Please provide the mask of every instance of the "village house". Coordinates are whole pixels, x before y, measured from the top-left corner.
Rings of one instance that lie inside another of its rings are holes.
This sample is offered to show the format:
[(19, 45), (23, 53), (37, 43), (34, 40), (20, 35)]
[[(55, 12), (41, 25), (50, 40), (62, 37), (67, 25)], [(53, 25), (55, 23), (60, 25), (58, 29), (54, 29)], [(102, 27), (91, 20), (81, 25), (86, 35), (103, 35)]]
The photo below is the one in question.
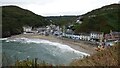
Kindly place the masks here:
[(52, 34), (49, 32), (52, 30), (50, 26), (46, 26), (46, 31), (48, 34)]
[(80, 40), (89, 41), (90, 41), (90, 34), (86, 33), (81, 33), (80, 36)]
[(61, 36), (62, 34), (62, 32), (60, 31), (54, 31), (53, 35), (57, 36)]
[(78, 35), (73, 35), (72, 39), (74, 39), (79, 40), (80, 38), (80, 36)]
[(62, 35), (62, 29), (58, 26), (51, 24), (52, 25), (48, 25), (44, 27), (38, 28), (37, 29), (38, 33), (41, 35), (53, 35), (58, 36)]
[(38, 34), (38, 30), (35, 28), (28, 26), (24, 26), (23, 29), (24, 33), (23, 31), (23, 34)]
[(91, 32), (90, 35), (91, 41), (101, 41), (99, 40), (103, 39), (104, 34), (101, 32)]
[(112, 38), (111, 34), (105, 34), (104, 37), (105, 40), (112, 40)]
[(120, 40), (120, 32), (116, 32), (110, 31), (110, 33), (109, 34), (105, 34), (105, 40)]
[(71, 29), (66, 29), (66, 32), (64, 33), (69, 34), (73, 35), (74, 33), (75, 32)]
[(32, 31), (32, 27), (28, 26), (24, 26), (23, 29), (23, 31), (28, 32)]
[(83, 36), (83, 40), (88, 41), (90, 41), (90, 35), (86, 34), (84, 35)]
[(88, 34), (82, 34), (84, 33), (79, 34), (67, 33), (66, 32), (65, 37), (73, 39), (78, 40), (90, 41), (90, 35)]
[(40, 28), (35, 29), (38, 31), (38, 34), (43, 35), (45, 35), (46, 28), (42, 27)]
[(81, 24), (83, 22), (79, 20), (76, 20), (76, 24), (77, 23)]
[(76, 19), (76, 23), (81, 24), (82, 23), (81, 18), (82, 20), (82, 16), (81, 16)]
[(24, 26), (23, 29), (24, 33), (23, 31), (23, 34), (32, 33), (32, 27), (28, 26)]
[(62, 35), (62, 29), (58, 26), (54, 25), (50, 25), (51, 29), (50, 27), (50, 34), (53, 35), (58, 36)]
[(111, 32), (110, 34), (112, 39), (115, 40), (120, 40), (120, 32)]
[(67, 29), (63, 31), (65, 32), (62, 33), (62, 36), (69, 38), (72, 38), (73, 40), (74, 36), (73, 33), (74, 35), (74, 31), (71, 29)]
[(104, 39), (105, 37), (104, 43), (105, 41), (105, 45), (107, 45), (111, 46), (115, 44), (115, 43), (120, 41), (120, 32), (114, 32), (111, 30), (109, 34), (105, 34)]

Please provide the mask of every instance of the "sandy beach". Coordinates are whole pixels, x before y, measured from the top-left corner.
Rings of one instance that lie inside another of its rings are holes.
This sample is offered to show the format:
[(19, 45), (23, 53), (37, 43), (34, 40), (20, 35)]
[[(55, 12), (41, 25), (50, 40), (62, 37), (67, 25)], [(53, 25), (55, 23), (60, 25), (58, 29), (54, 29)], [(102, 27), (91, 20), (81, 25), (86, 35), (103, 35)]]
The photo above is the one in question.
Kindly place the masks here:
[(89, 45), (90, 44), (85, 44), (81, 42), (77, 42), (73, 40), (65, 38), (61, 38), (53, 36), (49, 36), (51, 35), (47, 36), (35, 34), (25, 34), (27, 35), (23, 34), (19, 34), (21, 35), (15, 35), (7, 38), (13, 39), (11, 38), (22, 38), (23, 37), (28, 38), (39, 39), (48, 40), (52, 42), (55, 42), (63, 44), (68, 45), (72, 48), (81, 52), (83, 52), (87, 53), (91, 55), (96, 53), (96, 52), (93, 46)]

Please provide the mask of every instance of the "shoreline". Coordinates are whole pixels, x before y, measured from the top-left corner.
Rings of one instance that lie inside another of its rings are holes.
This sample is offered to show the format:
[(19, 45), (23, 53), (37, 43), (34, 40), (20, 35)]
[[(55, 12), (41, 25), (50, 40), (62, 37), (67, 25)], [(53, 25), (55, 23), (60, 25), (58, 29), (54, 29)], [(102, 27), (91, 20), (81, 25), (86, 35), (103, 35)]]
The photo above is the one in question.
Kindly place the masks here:
[(17, 38), (22, 38), (23, 37), (28, 38), (32, 39), (30, 38), (35, 39), (39, 39), (48, 40), (49, 41), (58, 43), (67, 45), (76, 50), (82, 52), (86, 53), (91, 55), (96, 53), (96, 52), (93, 46), (90, 46), (90, 45), (78, 42), (76, 42), (72, 40), (65, 38), (60, 38), (53, 36), (49, 35), (51, 36), (47, 36), (35, 34), (19, 34), (21, 35), (16, 35), (9, 37), (8, 38), (8, 39)]

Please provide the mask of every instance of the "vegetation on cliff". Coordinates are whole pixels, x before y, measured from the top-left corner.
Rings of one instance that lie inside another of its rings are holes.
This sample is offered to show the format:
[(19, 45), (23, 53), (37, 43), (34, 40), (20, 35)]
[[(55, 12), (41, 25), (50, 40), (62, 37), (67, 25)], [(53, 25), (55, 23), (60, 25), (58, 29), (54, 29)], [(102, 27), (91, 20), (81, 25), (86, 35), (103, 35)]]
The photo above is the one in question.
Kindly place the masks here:
[(120, 43), (117, 43), (116, 45), (112, 47), (108, 47), (104, 50), (100, 52), (98, 52), (95, 54), (89, 57), (87, 57), (81, 60), (77, 60), (73, 61), (70, 65), (75, 66), (118, 66), (119, 58), (119, 47)]
[(47, 17), (45, 18), (51, 21), (51, 23), (52, 23), (56, 25), (58, 25), (62, 27), (62, 26), (66, 26), (72, 24), (73, 22), (74, 24), (77, 18), (79, 17), (77, 16), (49, 16), (51, 17)]
[(48, 20), (47, 20), (43, 17), (39, 15), (37, 15), (30, 11), (25, 9), (19, 8), (21, 7), (13, 6), (1, 6), (0, 8), (2, 8), (2, 37), (5, 37), (10, 36), (15, 34), (19, 34), (23, 32), (23, 31), (22, 27), (25, 26), (30, 26), (35, 27), (44, 26), (50, 23), (49, 22)]
[(75, 30), (76, 33), (83, 32), (97, 31), (102, 32), (108, 33), (110, 30), (119, 31), (120, 31), (119, 28), (120, 30), (120, 25), (119, 21), (120, 15), (120, 4), (113, 4), (105, 6), (104, 6), (101, 8), (96, 9), (91, 11), (87, 13), (82, 15), (80, 20), (84, 23), (78, 25), (78, 24), (74, 26)]

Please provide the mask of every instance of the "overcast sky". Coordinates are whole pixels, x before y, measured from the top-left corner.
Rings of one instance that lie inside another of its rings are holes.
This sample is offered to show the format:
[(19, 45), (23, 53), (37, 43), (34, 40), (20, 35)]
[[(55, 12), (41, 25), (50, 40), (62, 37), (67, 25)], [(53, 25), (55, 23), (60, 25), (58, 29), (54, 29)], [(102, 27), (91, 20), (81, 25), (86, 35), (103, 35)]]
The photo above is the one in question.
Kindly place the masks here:
[(92, 10), (95, 9), (99, 8), (103, 6), (115, 3), (118, 3), (120, 0), (1, 0), (1, 4), (0, 5), (16, 5), (25, 9), (31, 10), (33, 12), (40, 15), (45, 16), (53, 16), (68, 15), (80, 15)]

